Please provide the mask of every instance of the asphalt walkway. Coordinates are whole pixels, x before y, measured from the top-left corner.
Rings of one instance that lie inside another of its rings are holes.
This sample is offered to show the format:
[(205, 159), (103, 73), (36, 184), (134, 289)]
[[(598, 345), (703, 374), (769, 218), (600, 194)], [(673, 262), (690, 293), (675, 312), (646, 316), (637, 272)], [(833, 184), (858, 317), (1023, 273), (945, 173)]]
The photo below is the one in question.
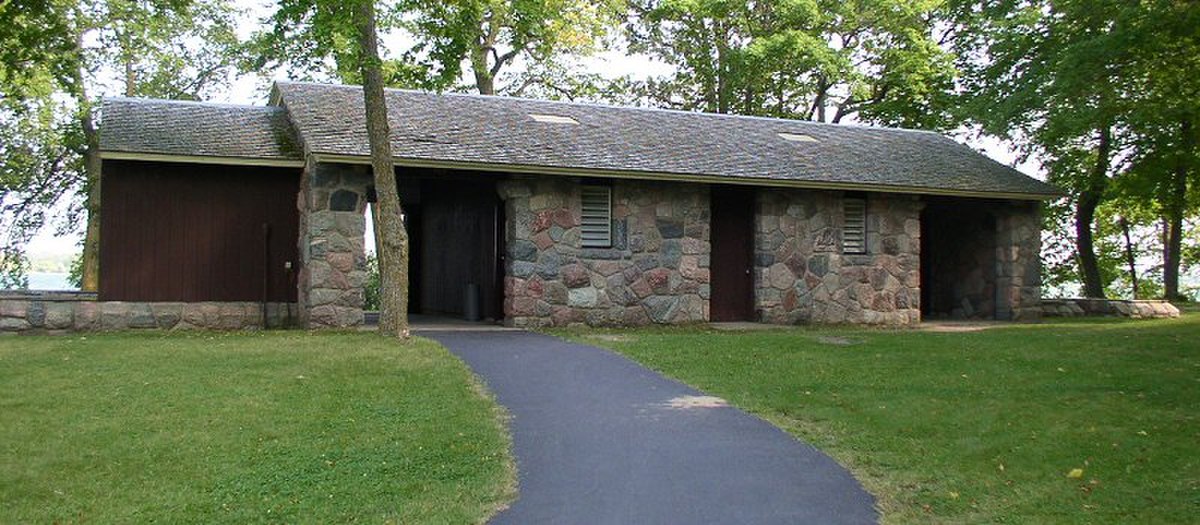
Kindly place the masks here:
[(519, 499), (491, 521), (498, 524), (807, 524), (876, 523), (873, 498), (846, 471), (827, 456), (769, 424), (680, 383), (670, 380), (610, 351), (533, 333), (492, 331), (420, 331), (420, 335), (436, 339), (465, 361), (487, 384), (510, 413), (519, 481)]

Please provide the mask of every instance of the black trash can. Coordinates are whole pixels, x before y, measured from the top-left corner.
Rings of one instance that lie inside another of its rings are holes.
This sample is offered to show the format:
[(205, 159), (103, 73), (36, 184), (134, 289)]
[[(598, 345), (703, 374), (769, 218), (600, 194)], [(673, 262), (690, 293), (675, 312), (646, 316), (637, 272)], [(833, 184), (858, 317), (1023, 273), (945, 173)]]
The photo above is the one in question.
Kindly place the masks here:
[(478, 285), (474, 283), (468, 283), (465, 288), (464, 297), (464, 319), (467, 321), (476, 322), (481, 319), (480, 306), (480, 290)]

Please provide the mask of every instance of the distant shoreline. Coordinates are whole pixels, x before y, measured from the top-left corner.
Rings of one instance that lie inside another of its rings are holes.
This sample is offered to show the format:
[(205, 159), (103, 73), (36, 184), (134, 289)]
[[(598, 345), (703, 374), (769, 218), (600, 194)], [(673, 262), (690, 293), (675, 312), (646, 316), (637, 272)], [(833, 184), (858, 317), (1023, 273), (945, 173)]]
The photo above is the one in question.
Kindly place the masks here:
[(29, 272), (29, 290), (57, 291), (67, 291), (78, 290), (78, 288), (70, 284), (69, 278), (69, 274), (65, 272)]

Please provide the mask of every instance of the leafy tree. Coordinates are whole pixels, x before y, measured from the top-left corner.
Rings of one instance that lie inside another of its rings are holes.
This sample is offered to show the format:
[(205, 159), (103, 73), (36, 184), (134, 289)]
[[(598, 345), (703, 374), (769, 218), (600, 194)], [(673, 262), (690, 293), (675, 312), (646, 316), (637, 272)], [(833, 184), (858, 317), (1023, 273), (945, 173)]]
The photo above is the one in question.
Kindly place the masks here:
[(1187, 199), (1189, 182), (1195, 180), (1196, 154), (1197, 81), (1194, 73), (1200, 53), (1195, 28), (1200, 21), (1197, 3), (1168, 0), (1129, 2), (1118, 0), (999, 1), (953, 3), (959, 38), (955, 40), (965, 79), (966, 102), (962, 111), (986, 132), (1016, 142), (1024, 155), (1040, 158), (1052, 181), (1069, 192), (1071, 198), (1057, 205), (1071, 211), (1070, 224), (1054, 221), (1059, 213), (1048, 214), (1048, 228), (1065, 227), (1072, 229), (1074, 269), (1088, 297), (1104, 297), (1106, 286), (1115, 276), (1105, 261), (1114, 261), (1118, 243), (1105, 237), (1120, 235), (1111, 225), (1115, 211), (1105, 212), (1106, 202), (1124, 214), (1138, 209), (1143, 222), (1147, 213), (1158, 213), (1165, 229), (1163, 278), (1166, 296), (1177, 295), (1183, 220), (1194, 207)]
[(1128, 154), (1130, 139), (1124, 105), (1131, 57), (1128, 46), (1137, 9), (1120, 0), (1085, 1), (1079, 0), (1018, 2), (1006, 1), (955, 4), (957, 22), (964, 27), (955, 43), (965, 72), (966, 113), (988, 133), (1014, 141), (1026, 156), (1039, 156), (1049, 175), (1049, 180), (1070, 193), (1075, 250), (1084, 296), (1104, 297), (1104, 281), (1094, 242), (1095, 212), (1107, 196), (1110, 178), (1123, 169), (1122, 158)]
[[(82, 211), (75, 200), (69, 219), (87, 213), (82, 268), (82, 289), (95, 291), (99, 276), (99, 222), (101, 175), (98, 127), (93, 109), (96, 94), (112, 92), (112, 79), (120, 79), (120, 93), (129, 96), (197, 99), (225, 83), (238, 46), (233, 24), (236, 12), (229, 2), (218, 0), (110, 0), (98, 2), (45, 1), (33, 2), (30, 10), (0, 7), (0, 23), (5, 50), (0, 56), (0, 93), (5, 95), (0, 111), (0, 124), (6, 137), (0, 170), (4, 177), (0, 197), (9, 233), (3, 247), (4, 269), (10, 276), (20, 273), (24, 242), (46, 223), (46, 209), (83, 195)], [(11, 50), (9, 44), (24, 46), (24, 50)], [(22, 285), (20, 276), (8, 279)]]
[(853, 1), (811, 0), (737, 2), (726, 0), (641, 0), (635, 4), (635, 15), (628, 27), (631, 48), (677, 67), (674, 74), (651, 79), (642, 86), (642, 94), (654, 104), (685, 109), (837, 122), (852, 116), (865, 121), (924, 128), (944, 128), (952, 124), (948, 110), (955, 72), (952, 55), (939, 45), (953, 34), (943, 29), (944, 12), (940, 1), (862, 0)]
[[(399, 0), (390, 3), (378, 19), (380, 31), (399, 31), (415, 41), (410, 49), (401, 50), (398, 58), (380, 61), (385, 85), (439, 90), (455, 86), (465, 74), (471, 77), (474, 89), (485, 95), (550, 82), (561, 71), (564, 57), (588, 54), (603, 46), (603, 39), (623, 3), (618, 0), (585, 1), (579, 0)], [(252, 69), (286, 68), (301, 75), (322, 74), (347, 83), (362, 83), (361, 71), (354, 60), (357, 42), (352, 35), (326, 22), (338, 6), (314, 6), (310, 0), (281, 0), (271, 20), (272, 28), (257, 35), (257, 60), (247, 65)], [(515, 73), (501, 85), (496, 84), (518, 60), (530, 74)]]

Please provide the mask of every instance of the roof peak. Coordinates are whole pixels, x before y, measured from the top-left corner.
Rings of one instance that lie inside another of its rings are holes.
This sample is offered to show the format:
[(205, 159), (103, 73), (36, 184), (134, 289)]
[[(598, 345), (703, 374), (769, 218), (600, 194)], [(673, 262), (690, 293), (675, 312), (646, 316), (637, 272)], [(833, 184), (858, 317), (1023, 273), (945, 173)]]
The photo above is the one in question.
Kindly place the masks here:
[(141, 104), (175, 105), (184, 106), (195, 106), (217, 108), (281, 111), (284, 109), (275, 106), (267, 105), (241, 104), (226, 102), (198, 101), (194, 100), (164, 99), (144, 97), (110, 96), (102, 97), (102, 103), (117, 102), (125, 102)]

